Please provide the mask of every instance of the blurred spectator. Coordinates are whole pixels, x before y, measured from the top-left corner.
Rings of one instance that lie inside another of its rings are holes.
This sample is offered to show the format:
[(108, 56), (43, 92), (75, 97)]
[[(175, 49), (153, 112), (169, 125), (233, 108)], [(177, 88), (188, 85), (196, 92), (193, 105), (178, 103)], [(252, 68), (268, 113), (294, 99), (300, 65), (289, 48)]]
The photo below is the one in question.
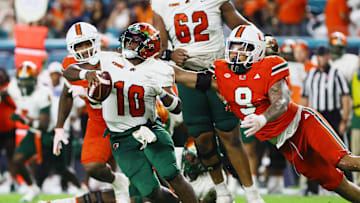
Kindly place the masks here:
[(358, 67), (359, 59), (355, 54), (347, 53), (347, 39), (345, 35), (343, 33), (339, 32), (335, 32), (330, 35), (329, 42), (330, 49), (332, 57), (333, 65), (336, 68), (340, 70), (347, 80), (349, 82), (351, 81), (353, 74), (357, 72)]
[(305, 72), (309, 72), (312, 68), (316, 68), (316, 65), (312, 63), (309, 57), (309, 50), (306, 41), (298, 40), (294, 46), (294, 56), (296, 61), (300, 63), (304, 64)]
[(306, 16), (306, 12), (307, 0), (276, 0), (278, 4), (278, 17), (280, 22), (279, 35), (283, 35), (292, 36), (300, 35), (301, 31), (302, 22)]
[(0, 38), (13, 38), (13, 34), (15, 22), (15, 14), (13, 6), (13, 0), (0, 0)]
[(264, 27), (265, 23), (264, 21), (265, 19), (264, 12), (266, 8), (267, 4), (267, 0), (233, 0), (236, 9), (242, 14), (249, 20), (257, 26), (261, 28)]
[[(360, 154), (360, 144), (359, 146), (360, 140), (360, 90), (359, 92), (360, 86), (360, 64), (358, 64), (358, 67), (355, 73), (353, 74), (351, 82), (351, 94), (353, 101), (353, 110), (351, 124), (351, 150), (354, 155), (359, 156)], [(358, 172), (354, 172), (354, 181), (359, 187), (360, 185), (360, 173)], [(360, 53), (358, 57), (360, 58)]]
[(119, 33), (126, 29), (129, 25), (130, 21), (130, 11), (127, 6), (127, 2), (123, 0), (119, 0), (121, 1), (117, 1), (114, 8), (111, 13), (106, 23), (107, 31), (110, 30), (114, 30), (118, 32)]
[(344, 33), (347, 37), (349, 34), (349, 26), (351, 23), (349, 15), (350, 15), (350, 9), (347, 4), (347, 0), (328, 0), (326, 4), (324, 12), (326, 17), (325, 22), (328, 32), (328, 36), (334, 32), (338, 31)]
[[(134, 0), (130, 1), (133, 6), (134, 6), (132, 10), (133, 10), (134, 14), (137, 17), (134, 19), (137, 22), (145, 22), (151, 24), (152, 24), (152, 19), (153, 11), (150, 5), (150, 0)], [(130, 22), (131, 24), (136, 22), (134, 22)]]
[(99, 30), (103, 33), (105, 32), (106, 28), (106, 21), (108, 17), (108, 15), (106, 12), (106, 8), (103, 3), (102, 0), (94, 0), (92, 6), (92, 13), (90, 14), (89, 23), (93, 25)]

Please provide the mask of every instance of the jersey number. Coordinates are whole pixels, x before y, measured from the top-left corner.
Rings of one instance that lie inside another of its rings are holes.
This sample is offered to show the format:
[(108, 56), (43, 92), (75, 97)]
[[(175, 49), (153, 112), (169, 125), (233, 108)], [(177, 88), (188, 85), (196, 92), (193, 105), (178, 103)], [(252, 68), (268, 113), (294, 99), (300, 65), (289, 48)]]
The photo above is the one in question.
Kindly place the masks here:
[[(194, 36), (195, 42), (204, 41), (210, 40), (209, 39), (209, 34), (201, 34), (201, 32), (208, 28), (208, 21), (206, 13), (203, 11), (197, 11), (192, 14), (192, 22), (195, 23), (202, 22), (194, 28)], [(176, 35), (178, 40), (182, 43), (186, 43), (190, 42), (191, 38), (190, 31), (189, 27), (181, 23), (185, 23), (188, 22), (188, 18), (186, 14), (180, 13), (182, 14), (176, 14), (174, 18), (174, 22)]]
[(242, 106), (246, 106), (246, 108), (240, 108), (241, 113), (245, 115), (247, 115), (255, 113), (256, 107), (255, 108), (251, 102), (252, 98), (252, 92), (250, 88), (246, 87), (238, 87), (235, 91), (235, 101), (238, 105)]
[[(136, 85), (132, 85), (129, 89), (128, 96), (129, 107), (130, 113), (132, 117), (140, 117), (144, 115), (145, 111), (144, 92), (144, 88), (141, 86)], [(124, 81), (119, 81), (114, 84), (114, 86), (117, 90), (118, 111), (118, 115), (123, 116), (121, 115), (125, 115), (124, 104)]]

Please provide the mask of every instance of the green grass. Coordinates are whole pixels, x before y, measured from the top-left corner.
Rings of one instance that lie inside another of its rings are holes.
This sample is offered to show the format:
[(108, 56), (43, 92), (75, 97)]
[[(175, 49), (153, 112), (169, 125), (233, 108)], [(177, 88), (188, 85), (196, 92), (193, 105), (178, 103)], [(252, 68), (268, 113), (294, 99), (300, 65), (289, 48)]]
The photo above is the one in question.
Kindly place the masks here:
[[(339, 197), (333, 196), (327, 196), (305, 197), (296, 196), (274, 195), (264, 195), (263, 197), (266, 202), (267, 203), (344, 203), (349, 202)], [(0, 203), (16, 203), (21, 199), (22, 195), (20, 194), (0, 194)], [(42, 195), (34, 201), (33, 202), (35, 203), (40, 200), (50, 200), (66, 198), (71, 197), (71, 195), (68, 195), (64, 194), (62, 195)], [(237, 196), (235, 202), (238, 203), (244, 203), (246, 202), (244, 197), (242, 196)]]

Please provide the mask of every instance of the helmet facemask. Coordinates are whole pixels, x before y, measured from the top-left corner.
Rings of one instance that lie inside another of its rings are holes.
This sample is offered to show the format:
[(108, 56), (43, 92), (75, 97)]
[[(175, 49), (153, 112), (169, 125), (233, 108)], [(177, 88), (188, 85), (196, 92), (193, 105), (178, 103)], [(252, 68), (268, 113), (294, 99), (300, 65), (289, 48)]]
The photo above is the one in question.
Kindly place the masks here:
[(127, 30), (122, 33), (119, 39), (121, 46), (123, 55), (128, 59), (132, 59), (137, 58), (143, 60), (153, 56), (159, 52), (160, 46), (160, 37), (159, 33), (152, 25), (145, 23), (135, 23), (137, 24), (130, 25)]
[(249, 42), (241, 41), (235, 41), (227, 40), (226, 47), (225, 55), (225, 59), (227, 62), (229, 67), (234, 73), (239, 74), (244, 74), (249, 71), (249, 70), (254, 62), (254, 57), (256, 49), (255, 50), (255, 45)]
[[(69, 45), (71, 52), (71, 53), (77, 61), (82, 62), (87, 62), (91, 64), (91, 65), (95, 65), (98, 63), (99, 59), (98, 54), (99, 56), (100, 47), (100, 43), (97, 43), (95, 38), (93, 38), (85, 40), (75, 43)], [(86, 48), (81, 48), (84, 47)]]
[(18, 76), (17, 80), (18, 86), (21, 92), (22, 96), (28, 96), (32, 94), (34, 92), (36, 85), (37, 78), (36, 77), (20, 78)]

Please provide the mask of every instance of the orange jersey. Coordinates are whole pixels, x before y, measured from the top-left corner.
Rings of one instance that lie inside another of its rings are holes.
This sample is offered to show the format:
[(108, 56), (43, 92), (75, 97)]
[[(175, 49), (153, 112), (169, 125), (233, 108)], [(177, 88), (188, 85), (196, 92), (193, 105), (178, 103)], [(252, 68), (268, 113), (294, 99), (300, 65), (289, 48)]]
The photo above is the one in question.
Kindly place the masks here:
[[(100, 109), (93, 109), (89, 104), (88, 100), (86, 98), (85, 103), (86, 101), (86, 107), (89, 117), (89, 119), (100, 121), (103, 121), (102, 112), (102, 110)], [(74, 64), (79, 62), (77, 61), (76, 61), (74, 57), (70, 56), (66, 56), (68, 57), (65, 57), (62, 63), (64, 71), (69, 65)], [(77, 81), (70, 81), (68, 82), (72, 85), (77, 85), (86, 88), (88, 87), (88, 82), (85, 80), (79, 80)]]
[[(289, 70), (287, 66), (287, 62), (282, 58), (278, 56), (273, 56), (265, 58), (259, 62), (253, 64), (251, 69), (246, 74), (240, 75), (236, 74), (229, 69), (226, 60), (218, 60), (214, 62), (215, 70), (215, 74), (219, 90), (221, 94), (229, 104), (231, 110), (243, 121), (246, 116), (254, 113), (258, 115), (264, 113), (271, 104), (269, 98), (268, 92), (272, 85), (282, 79), (285, 79), (289, 74)], [(288, 110), (276, 120), (267, 124), (254, 135), (261, 141), (267, 140), (271, 138), (279, 135), (282, 131), (286, 129), (296, 114), (298, 107), (297, 105), (291, 102), (288, 107)]]

